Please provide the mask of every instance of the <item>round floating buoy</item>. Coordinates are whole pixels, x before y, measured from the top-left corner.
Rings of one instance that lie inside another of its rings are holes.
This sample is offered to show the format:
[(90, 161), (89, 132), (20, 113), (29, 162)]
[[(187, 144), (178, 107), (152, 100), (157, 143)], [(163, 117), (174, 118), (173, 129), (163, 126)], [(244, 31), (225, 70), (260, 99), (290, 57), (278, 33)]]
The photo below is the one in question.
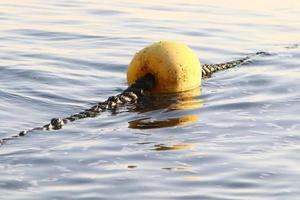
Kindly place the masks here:
[(153, 75), (155, 79), (155, 86), (149, 91), (152, 93), (172, 93), (185, 91), (193, 89), (201, 85), (202, 71), (200, 62), (196, 54), (188, 47), (184, 44), (175, 42), (170, 42), (162, 41), (153, 44), (139, 51), (134, 57), (129, 65), (127, 75), (127, 80), (129, 86), (133, 84), (136, 80), (149, 73)]

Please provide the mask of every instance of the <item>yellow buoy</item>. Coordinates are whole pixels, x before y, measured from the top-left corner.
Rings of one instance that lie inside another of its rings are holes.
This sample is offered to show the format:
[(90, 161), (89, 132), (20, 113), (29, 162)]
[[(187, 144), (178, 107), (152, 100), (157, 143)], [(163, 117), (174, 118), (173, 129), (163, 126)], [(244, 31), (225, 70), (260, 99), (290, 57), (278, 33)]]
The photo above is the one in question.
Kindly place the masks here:
[(153, 44), (139, 51), (134, 57), (129, 65), (127, 76), (128, 85), (132, 84), (138, 79), (148, 73), (154, 75), (155, 79), (155, 86), (150, 92), (155, 94), (164, 93), (172, 93), (185, 91), (193, 89), (201, 85), (201, 75), (202, 71), (200, 62), (196, 54), (188, 47), (185, 44), (174, 42), (161, 41)]

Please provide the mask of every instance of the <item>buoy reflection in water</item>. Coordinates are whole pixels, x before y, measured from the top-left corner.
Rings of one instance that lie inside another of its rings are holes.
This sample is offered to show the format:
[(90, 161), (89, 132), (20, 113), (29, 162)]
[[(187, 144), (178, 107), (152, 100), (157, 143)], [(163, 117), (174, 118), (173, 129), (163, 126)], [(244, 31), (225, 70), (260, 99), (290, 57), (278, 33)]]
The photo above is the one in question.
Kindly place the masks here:
[(178, 126), (194, 123), (199, 120), (199, 115), (192, 114), (188, 112), (174, 112), (177, 111), (183, 111), (190, 110), (198, 108), (202, 106), (202, 100), (199, 98), (201, 94), (201, 88), (198, 88), (184, 92), (174, 94), (156, 95), (150, 95), (145, 97), (140, 104), (137, 105), (134, 109), (134, 111), (144, 113), (156, 110), (163, 109), (163, 111), (167, 116), (164, 117), (164, 114), (160, 115), (160, 118), (156, 118), (152, 116), (150, 117), (146, 116), (129, 122), (129, 128), (140, 129), (145, 129), (160, 128)]

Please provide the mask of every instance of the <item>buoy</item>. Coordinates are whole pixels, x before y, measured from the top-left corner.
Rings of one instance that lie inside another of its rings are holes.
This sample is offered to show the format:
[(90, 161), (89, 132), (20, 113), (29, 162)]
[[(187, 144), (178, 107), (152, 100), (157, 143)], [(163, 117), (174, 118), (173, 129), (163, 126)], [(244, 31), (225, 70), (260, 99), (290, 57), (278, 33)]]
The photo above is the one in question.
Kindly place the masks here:
[(155, 86), (149, 92), (155, 94), (168, 93), (175, 93), (179, 92), (186, 91), (199, 87), (201, 85), (202, 71), (200, 62), (197, 55), (187, 46), (181, 43), (165, 41), (161, 41), (153, 44), (141, 50), (135, 55), (130, 63), (128, 69), (127, 76), (128, 86), (132, 85), (135, 81), (146, 74), (150, 73), (154, 76), (155, 80)]

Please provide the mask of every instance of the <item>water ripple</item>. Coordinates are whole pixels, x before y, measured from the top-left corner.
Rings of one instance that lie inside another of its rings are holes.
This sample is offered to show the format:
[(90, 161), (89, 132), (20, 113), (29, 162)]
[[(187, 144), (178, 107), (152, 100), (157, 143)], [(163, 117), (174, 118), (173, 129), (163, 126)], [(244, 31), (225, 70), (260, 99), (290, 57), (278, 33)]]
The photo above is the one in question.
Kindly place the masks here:
[(146, 98), (138, 105), (121, 108), (115, 112), (105, 112), (93, 118), (83, 119), (67, 125), (63, 129), (49, 132), (37, 131), (20, 138), (10, 140), (0, 148), (0, 199), (121, 199), (209, 199), (213, 200), (276, 199), (299, 199), (299, 158), (300, 129), (299, 64), (299, 3), (259, 1), (197, 1), (181, 2), (174, 0), (167, 3), (159, 0), (138, 2), (132, 0), (99, 2), (94, 0), (83, 1), (79, 0), (42, 2), (36, 0), (0, 2), (0, 18), (2, 30), (0, 34), (0, 138), (9, 137), (24, 129), (43, 125), (54, 117), (62, 117), (79, 112), (102, 100), (121, 91), (126, 88), (126, 74), (127, 66), (135, 52), (154, 41), (173, 40), (184, 42), (194, 49), (202, 63), (216, 63), (234, 60), (261, 51), (268, 52), (263, 56), (255, 56), (248, 62), (235, 68), (217, 73), (203, 82), (196, 94), (166, 95)]

